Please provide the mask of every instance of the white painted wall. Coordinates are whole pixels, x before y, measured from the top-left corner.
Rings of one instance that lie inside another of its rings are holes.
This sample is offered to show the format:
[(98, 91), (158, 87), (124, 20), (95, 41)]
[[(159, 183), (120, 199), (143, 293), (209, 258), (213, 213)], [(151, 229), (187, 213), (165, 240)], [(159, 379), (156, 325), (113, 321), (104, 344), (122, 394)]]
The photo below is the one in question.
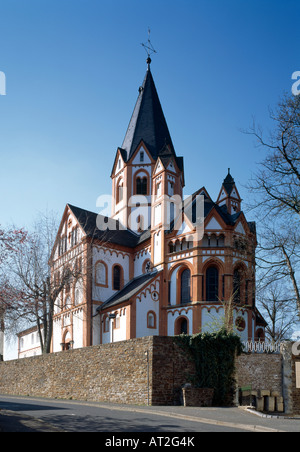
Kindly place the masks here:
[(161, 262), (162, 256), (161, 257), (162, 251), (162, 241), (164, 237), (164, 233), (163, 235), (161, 231), (158, 231), (158, 232), (154, 234), (154, 265), (156, 265)]
[(208, 332), (210, 333), (218, 331), (222, 326), (224, 322), (224, 309), (222, 306), (221, 308), (211, 306), (213, 307), (207, 308), (203, 308), (202, 311), (202, 330), (201, 328), (202, 333)]
[(109, 321), (109, 331), (104, 332), (104, 323), (102, 326), (102, 343), (107, 344), (112, 342), (117, 342), (126, 340), (127, 334), (127, 316), (129, 316), (129, 310), (125, 308), (115, 311), (111, 312), (118, 317), (118, 321), (119, 327), (117, 328), (114, 327), (116, 321), (112, 320)]
[(188, 308), (184, 309), (185, 308), (181, 309), (171, 310), (168, 313), (168, 336), (174, 336), (175, 334), (175, 323), (178, 318), (183, 316), (187, 318), (189, 322), (188, 329), (188, 334), (192, 335), (193, 319), (193, 312), (192, 308)]
[(20, 338), (19, 343), (19, 358), (23, 358), (41, 355), (41, 349), (39, 337), (37, 330), (36, 332), (29, 333)]
[(59, 318), (55, 318), (53, 324), (53, 353), (61, 351), (61, 345), (60, 345), (62, 341), (62, 332), (61, 328), (62, 324), (62, 317), (57, 317)]
[(136, 254), (135, 256), (134, 265), (134, 278), (143, 274), (143, 266), (145, 261), (147, 260), (151, 260), (151, 257), (150, 250), (147, 250)]
[[(160, 334), (159, 333), (159, 290), (160, 284), (158, 279), (154, 282), (147, 286), (137, 298), (136, 303), (136, 337), (152, 336)], [(147, 316), (150, 311), (154, 312), (156, 316), (156, 327), (155, 329), (147, 327)], [(154, 293), (158, 294), (157, 298), (154, 298)]]
[(73, 312), (73, 339), (74, 343), (73, 348), (75, 349), (82, 348), (83, 346), (83, 308), (79, 308), (74, 311)]
[[(112, 289), (112, 269), (115, 264), (118, 264), (122, 266), (124, 274), (124, 286), (129, 282), (129, 266), (130, 258), (128, 254), (124, 255), (124, 254), (115, 250), (110, 250), (93, 246), (93, 300), (103, 302), (107, 300), (117, 292)], [(98, 261), (102, 261), (106, 263), (108, 275), (107, 275), (108, 287), (102, 287), (96, 285), (95, 276), (95, 266)]]

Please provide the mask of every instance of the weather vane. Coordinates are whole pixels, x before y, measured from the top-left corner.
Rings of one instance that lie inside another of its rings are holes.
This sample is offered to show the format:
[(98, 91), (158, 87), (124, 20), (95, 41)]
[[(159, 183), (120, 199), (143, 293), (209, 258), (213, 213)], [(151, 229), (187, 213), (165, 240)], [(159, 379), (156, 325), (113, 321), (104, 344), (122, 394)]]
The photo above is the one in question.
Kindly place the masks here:
[(151, 42), (150, 37), (151, 31), (149, 27), (148, 30), (148, 41), (145, 43), (140, 44), (144, 47), (144, 48), (148, 56), (147, 61), (148, 66), (150, 65), (152, 60), (151, 61), (151, 56), (153, 53), (157, 53), (157, 52), (154, 48)]

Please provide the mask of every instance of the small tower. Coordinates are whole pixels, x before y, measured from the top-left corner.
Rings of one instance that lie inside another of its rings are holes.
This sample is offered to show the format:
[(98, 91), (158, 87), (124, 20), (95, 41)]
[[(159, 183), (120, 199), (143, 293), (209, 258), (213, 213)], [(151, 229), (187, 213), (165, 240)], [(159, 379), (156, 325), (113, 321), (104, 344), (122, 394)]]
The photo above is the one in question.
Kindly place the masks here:
[(183, 168), (183, 163), (182, 159), (176, 157), (172, 152), (170, 146), (166, 144), (159, 154), (152, 176), (152, 200), (151, 229), (153, 249), (153, 265), (159, 265), (165, 261), (165, 252), (164, 248), (165, 244), (165, 231), (170, 231), (171, 223), (174, 219), (175, 209), (174, 205), (182, 200), (182, 193), (184, 185)]
[(242, 200), (237, 189), (234, 179), (230, 173), (230, 169), (229, 167), (227, 176), (224, 180), (217, 200), (217, 204), (221, 207), (221, 206), (226, 205), (227, 211), (230, 215), (234, 215), (235, 213), (239, 213), (241, 210), (241, 204)]
[[(163, 166), (169, 164), (169, 190), (180, 194), (184, 183), (183, 168), (183, 157), (177, 157), (175, 151), (150, 68), (151, 59), (148, 55), (147, 62), (147, 71), (142, 85), (139, 89), (139, 94), (122, 146), (117, 151), (111, 176), (113, 200), (112, 207), (112, 218), (119, 221), (121, 225), (137, 232), (147, 231), (151, 224), (151, 207), (152, 195), (156, 189), (152, 184), (157, 182), (153, 178), (159, 157)], [(178, 170), (181, 174), (178, 181), (177, 174)], [(168, 193), (167, 185), (164, 193)]]

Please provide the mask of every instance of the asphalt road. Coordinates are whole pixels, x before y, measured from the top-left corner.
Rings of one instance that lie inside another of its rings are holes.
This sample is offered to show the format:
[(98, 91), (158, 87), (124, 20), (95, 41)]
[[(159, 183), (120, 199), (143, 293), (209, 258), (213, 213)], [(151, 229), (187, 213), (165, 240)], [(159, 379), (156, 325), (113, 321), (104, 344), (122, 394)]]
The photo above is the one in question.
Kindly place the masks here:
[(132, 432), (165, 433), (222, 432), (277, 431), (284, 425), (291, 425), (291, 430), (286, 427), (286, 431), (300, 431), (300, 421), (293, 421), (289, 424), (287, 423), (263, 420), (251, 414), (243, 412), (237, 409), (185, 409), (181, 407), (130, 407), (96, 403), (41, 399), (24, 397), (0, 396), (0, 410), (8, 410), (10, 416), (3, 416), (4, 411), (0, 412), (0, 428), (4, 431), (29, 431), (33, 432), (42, 431), (87, 432), (122, 433)]

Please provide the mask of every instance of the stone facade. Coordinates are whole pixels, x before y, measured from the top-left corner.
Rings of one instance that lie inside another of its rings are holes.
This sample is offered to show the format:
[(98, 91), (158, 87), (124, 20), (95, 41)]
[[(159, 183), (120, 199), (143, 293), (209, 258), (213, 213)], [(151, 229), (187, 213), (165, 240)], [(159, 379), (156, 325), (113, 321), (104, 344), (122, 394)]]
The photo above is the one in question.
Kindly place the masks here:
[(237, 370), (237, 383), (239, 387), (252, 386), (252, 390), (256, 391), (261, 390), (275, 391), (282, 392), (282, 355), (278, 354), (242, 354), (237, 360), (236, 364)]
[(214, 391), (213, 389), (205, 388), (194, 388), (190, 387), (192, 388), (183, 388), (183, 405), (186, 407), (211, 407), (213, 401)]

